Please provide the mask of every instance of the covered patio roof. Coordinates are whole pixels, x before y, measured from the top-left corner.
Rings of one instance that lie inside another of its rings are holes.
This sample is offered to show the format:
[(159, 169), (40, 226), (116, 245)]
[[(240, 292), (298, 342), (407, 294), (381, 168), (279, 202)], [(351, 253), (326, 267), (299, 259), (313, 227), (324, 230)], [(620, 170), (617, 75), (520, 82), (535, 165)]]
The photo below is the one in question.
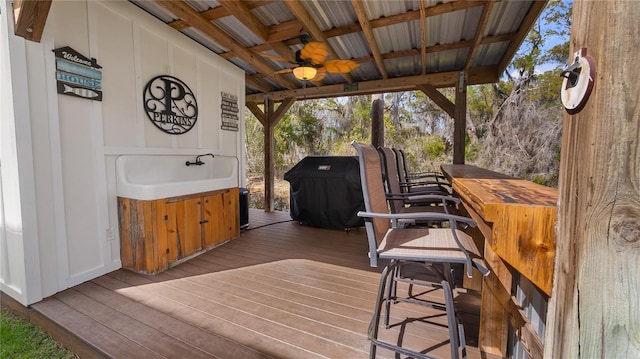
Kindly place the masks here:
[[(430, 0), (396, 1), (332, 1), (328, 0), (290, 1), (261, 0), (257, 1), (215, 0), (165, 1), (130, 0), (175, 29), (192, 38), (246, 71), (246, 103), (262, 103), (266, 95), (274, 102), (297, 97), (316, 98), (420, 89), (424, 86), (443, 87), (457, 86), (464, 75), (466, 84), (492, 83), (498, 80), (544, 7), (547, 1), (452, 1)], [(329, 51), (328, 59), (351, 59), (360, 64), (358, 68), (346, 74), (329, 74), (320, 81), (298, 81), (288, 69), (295, 67), (295, 52), (302, 48), (300, 34), (309, 34), (312, 41), (324, 43)], [(284, 58), (287, 62), (273, 60), (274, 56)]]

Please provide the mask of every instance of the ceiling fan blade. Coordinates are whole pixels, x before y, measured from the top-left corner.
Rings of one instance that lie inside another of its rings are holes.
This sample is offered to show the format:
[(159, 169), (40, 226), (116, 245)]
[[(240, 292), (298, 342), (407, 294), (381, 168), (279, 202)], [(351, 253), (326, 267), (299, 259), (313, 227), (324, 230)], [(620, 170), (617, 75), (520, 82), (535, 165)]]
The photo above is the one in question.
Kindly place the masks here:
[(314, 64), (322, 64), (328, 56), (328, 51), (324, 43), (316, 42), (308, 42), (300, 51), (300, 57), (302, 60), (309, 61)]
[(352, 60), (329, 60), (324, 63), (324, 66), (328, 72), (333, 73), (348, 73), (358, 68), (359, 64)]
[(315, 77), (311, 80), (315, 82), (321, 81), (326, 77), (327, 73), (327, 72), (324, 68), (320, 68), (317, 73)]
[(289, 61), (279, 56), (273, 55), (268, 54), (263, 52), (260, 52), (259, 55), (265, 58), (272, 60), (286, 63), (290, 63)]
[(294, 70), (291, 68), (287, 68), (283, 69), (273, 72), (273, 74), (281, 74), (290, 73)]

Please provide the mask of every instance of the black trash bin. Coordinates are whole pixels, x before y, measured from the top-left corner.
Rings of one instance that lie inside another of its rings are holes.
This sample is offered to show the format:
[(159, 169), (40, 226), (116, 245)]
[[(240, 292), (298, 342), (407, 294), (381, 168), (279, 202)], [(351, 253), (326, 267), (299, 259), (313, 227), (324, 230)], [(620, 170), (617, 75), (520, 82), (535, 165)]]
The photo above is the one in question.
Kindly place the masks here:
[(239, 188), (239, 201), (240, 223), (240, 229), (246, 229), (249, 225), (249, 218), (248, 203), (249, 189), (245, 188)]
[(364, 203), (360, 178), (358, 157), (350, 156), (310, 156), (303, 159), (286, 173), (284, 177), (290, 184), (290, 212), (291, 218), (303, 224), (317, 227), (346, 229), (364, 226), (364, 220), (356, 215), (358, 211), (364, 211)]

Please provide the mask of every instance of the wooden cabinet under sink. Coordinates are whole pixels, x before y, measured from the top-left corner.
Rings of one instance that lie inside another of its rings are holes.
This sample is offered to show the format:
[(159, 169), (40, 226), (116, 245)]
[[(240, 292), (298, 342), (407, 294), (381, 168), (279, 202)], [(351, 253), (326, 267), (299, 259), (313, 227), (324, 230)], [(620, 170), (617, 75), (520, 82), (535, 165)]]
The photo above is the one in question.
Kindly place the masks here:
[(121, 245), (121, 259), (123, 267), (140, 273), (151, 274), (157, 273), (216, 246), (223, 242), (239, 236), (239, 188), (228, 189), (155, 200), (140, 200), (118, 197), (118, 205)]

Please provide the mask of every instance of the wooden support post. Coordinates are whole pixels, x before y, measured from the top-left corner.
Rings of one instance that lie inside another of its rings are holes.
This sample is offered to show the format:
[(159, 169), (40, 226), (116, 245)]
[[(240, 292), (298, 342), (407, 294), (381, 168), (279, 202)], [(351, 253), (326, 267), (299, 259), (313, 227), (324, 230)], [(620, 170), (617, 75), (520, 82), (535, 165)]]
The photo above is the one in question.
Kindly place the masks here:
[(272, 212), (274, 209), (274, 174), (275, 170), (274, 165), (274, 133), (275, 123), (273, 123), (274, 103), (267, 98), (265, 98), (264, 106), (265, 110), (264, 142), (264, 212)]
[(372, 94), (371, 111), (371, 144), (376, 148), (384, 145), (384, 94)]
[(556, 258), (553, 290), (548, 310), (544, 353), (546, 358), (640, 358), (640, 307), (638, 298), (640, 291), (640, 133), (640, 83), (637, 78), (637, 56), (640, 45), (640, 32), (637, 23), (640, 16), (640, 8), (637, 3), (623, 0), (596, 1), (576, 0), (573, 4), (571, 44), (571, 54), (583, 48), (592, 59), (596, 72), (594, 77), (593, 90), (582, 111), (572, 115), (565, 113), (563, 125), (559, 187)]
[(459, 82), (456, 91), (454, 127), (453, 144), (453, 164), (464, 164), (465, 160), (466, 121), (467, 99), (467, 92), (465, 76), (465, 72), (460, 72)]
[(274, 175), (275, 171), (274, 162), (274, 131), (275, 127), (285, 113), (293, 104), (297, 100), (294, 98), (285, 98), (277, 109), (275, 109), (275, 104), (267, 98), (264, 99), (264, 111), (261, 110), (256, 103), (247, 102), (246, 106), (256, 117), (264, 127), (264, 211), (269, 212), (274, 211)]

